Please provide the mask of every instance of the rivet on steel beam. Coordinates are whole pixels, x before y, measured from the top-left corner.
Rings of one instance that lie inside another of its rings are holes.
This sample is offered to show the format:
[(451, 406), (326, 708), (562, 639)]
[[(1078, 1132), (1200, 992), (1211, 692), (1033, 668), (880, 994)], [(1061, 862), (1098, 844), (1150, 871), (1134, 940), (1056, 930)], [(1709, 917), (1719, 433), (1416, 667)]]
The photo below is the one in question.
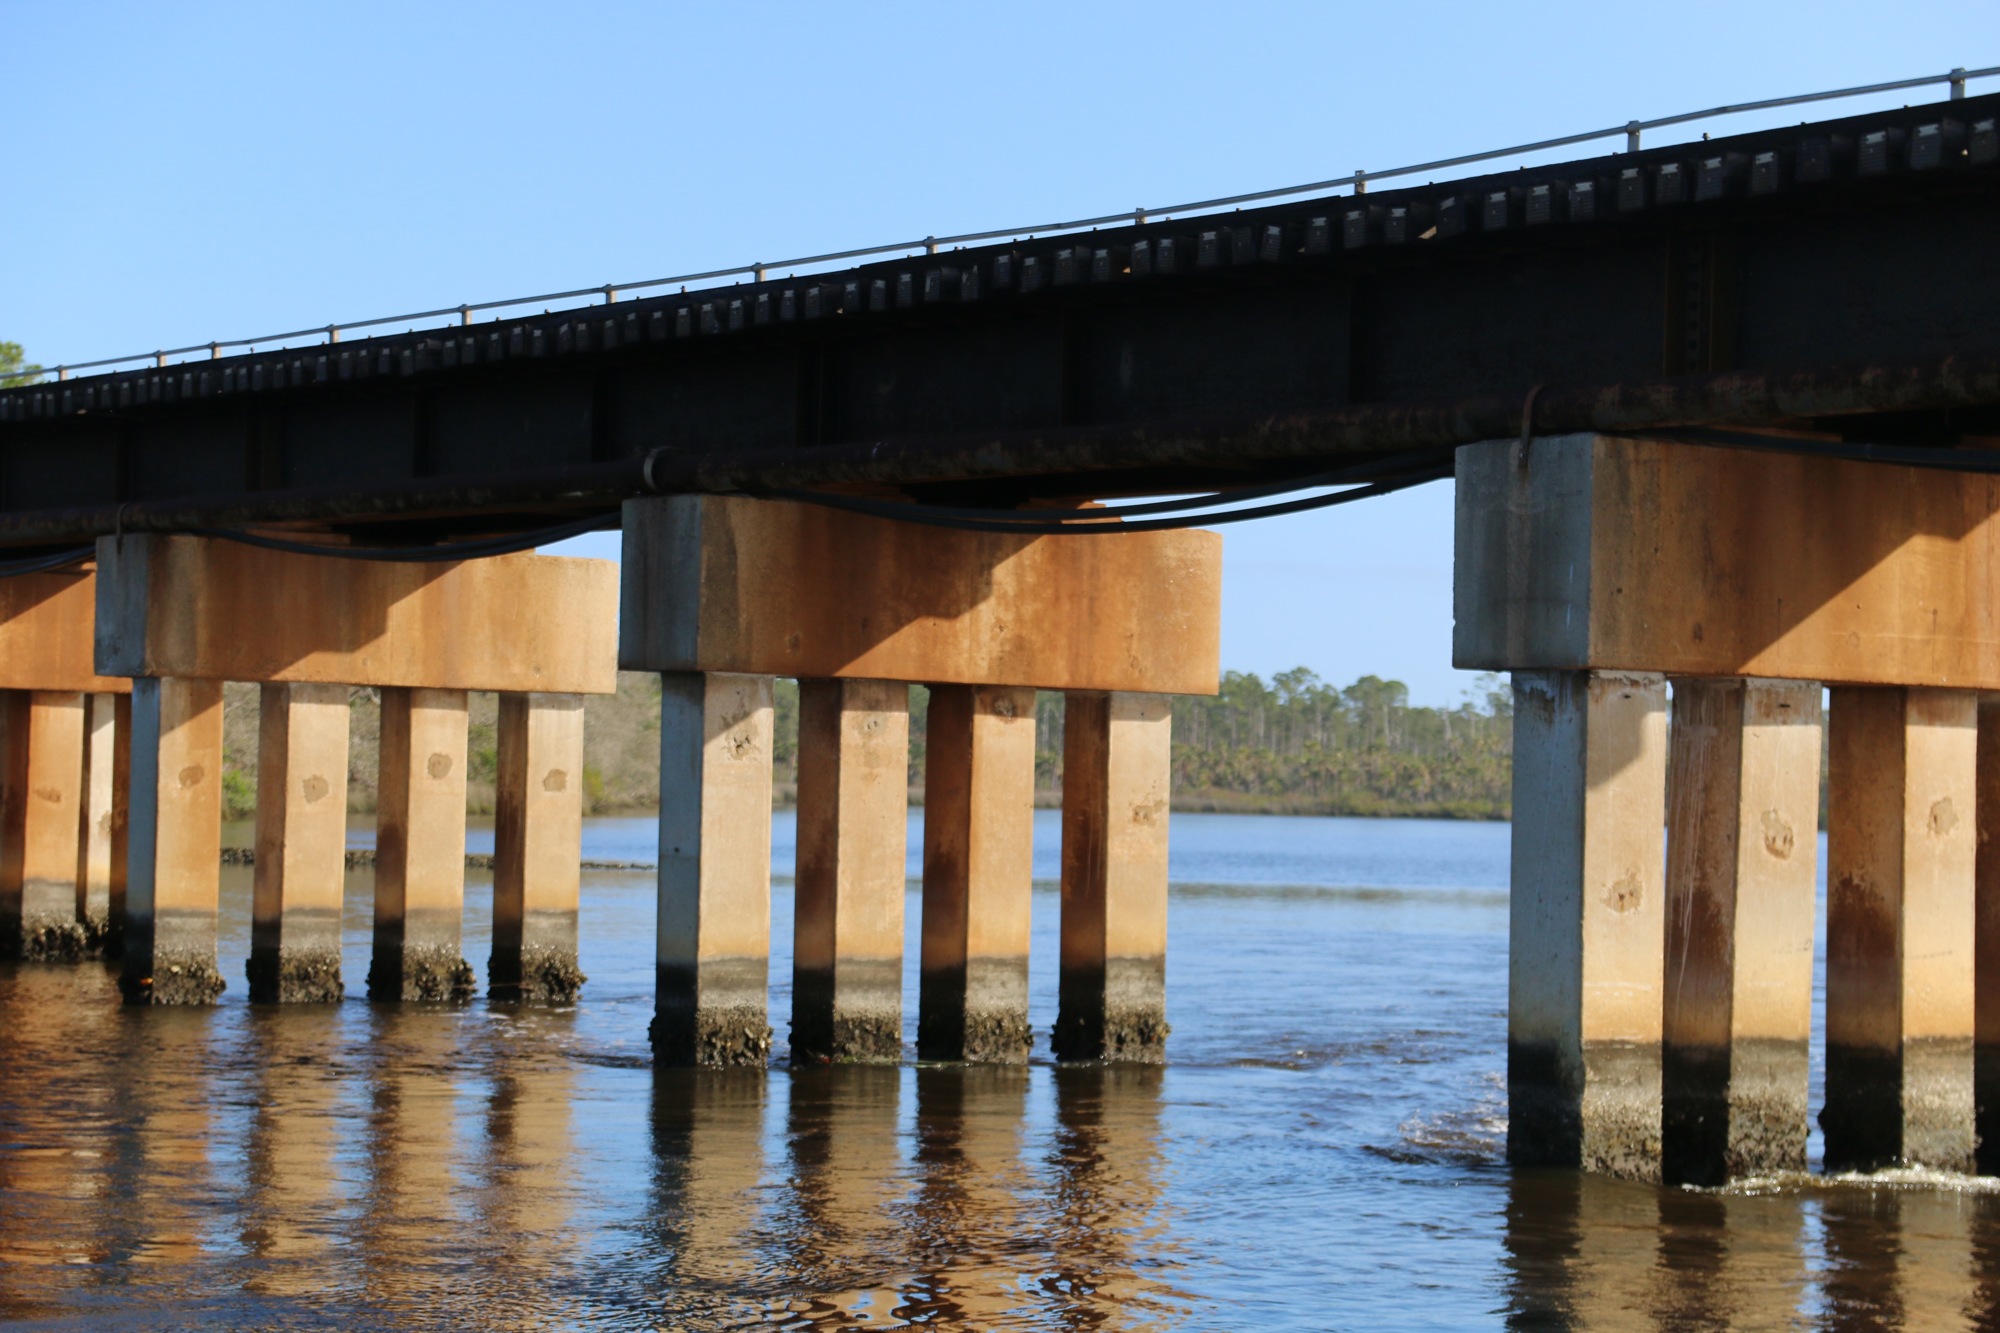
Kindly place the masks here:
[(1636, 119), (1628, 122), (1625, 128), (1627, 140), (1627, 151), (1634, 153), (1640, 151), (1641, 139), (1641, 123)]

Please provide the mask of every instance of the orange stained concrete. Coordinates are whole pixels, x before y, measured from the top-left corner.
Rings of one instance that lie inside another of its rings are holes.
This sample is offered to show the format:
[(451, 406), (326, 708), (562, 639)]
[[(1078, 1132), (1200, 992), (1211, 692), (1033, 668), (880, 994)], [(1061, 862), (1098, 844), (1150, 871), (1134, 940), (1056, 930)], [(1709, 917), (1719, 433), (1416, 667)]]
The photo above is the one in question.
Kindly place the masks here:
[(1830, 1045), (1897, 1053), (1910, 1040), (1933, 1038), (1968, 1040), (1973, 1036), (1977, 766), (1977, 697), (1968, 691), (1849, 688), (1833, 692), (1830, 723), (1829, 882), (1827, 1038)]
[(76, 885), (80, 918), (102, 926), (111, 922), (113, 901), (122, 906), (124, 891), (124, 831), (130, 733), (129, 695), (98, 693), (87, 696), (77, 855)]
[(347, 685), (267, 684), (261, 687), (258, 789), (253, 901), (253, 936), (276, 949), (281, 918), (292, 912), (325, 912), (337, 926), (343, 906), (350, 709)]
[(763, 676), (676, 674), (663, 679), (660, 869), (657, 957), (664, 964), (689, 966), (742, 959), (763, 963), (770, 949), (770, 837), (772, 797), (773, 689), (771, 679)]
[(61, 571), (17, 576), (0, 580), (0, 688), (72, 693), (130, 693), (131, 682), (121, 676), (98, 676), (93, 662), (96, 595), (96, 573)]
[(805, 678), (845, 678), (1211, 694), (1218, 688), (1220, 537), (1201, 531), (1038, 537), (966, 532), (874, 518), (807, 504), (710, 496), (637, 500), (626, 504), (620, 663), (631, 670), (743, 672)]
[(1027, 688), (942, 686), (932, 688), (927, 716), (922, 921), (922, 970), (961, 968), (975, 959), (1025, 960), (1029, 946), (1035, 765), (1035, 691)]
[(218, 681), (145, 680), (134, 690), (130, 858), (128, 869), (128, 906), (131, 914), (158, 920), (176, 914), (209, 921), (210, 941), (218, 899), (223, 751), (222, 687)]
[(1669, 787), (1665, 1033), (1669, 1043), (1717, 1050), (1738, 1041), (1764, 1039), (1805, 1042), (1810, 1025), (1821, 748), (1821, 686), (1812, 682), (1681, 679), (1674, 681)]
[(900, 962), (903, 956), (908, 794), (908, 686), (894, 681), (809, 680), (800, 682), (795, 958), (797, 967), (835, 972), (848, 962)]
[(1087, 972), (1121, 960), (1163, 960), (1167, 941), (1168, 831), (1171, 776), (1171, 701), (1157, 694), (1123, 693), (1073, 693), (1066, 699), (1061, 887), (1061, 967)]
[(537, 913), (575, 914), (579, 904), (584, 740), (584, 700), (579, 694), (503, 694), (498, 705), (494, 907), (496, 948), (504, 938), (519, 945), (525, 920)]
[(1836, 682), (2000, 689), (2000, 477), (1612, 437), (1576, 435), (1534, 440), (1524, 455), (1517, 441), (1487, 442), (1458, 450), (1454, 663), (1470, 669), (1619, 669), (1705, 676), (1756, 676)]
[(409, 913), (427, 912), (458, 921), (463, 907), (468, 709), (465, 691), (436, 689), (386, 689), (382, 692), (377, 826), (376, 921), (403, 919)]
[[(617, 567), (612, 562), (522, 555), (440, 564), (364, 561), (274, 552), (223, 540), (186, 536), (147, 535), (100, 539), (97, 665), (119, 674), (268, 682), (330, 683), (436, 689), (610, 693), (616, 688)], [(247, 624), (245, 607), (284, 608)]]
[(85, 696), (73, 693), (7, 691), (0, 699), (4, 715), (5, 774), (0, 786), (0, 894), (18, 902), (28, 928), (76, 921), (78, 834), (81, 802)]
[[(1976, 1034), (1981, 1047), (2000, 1047), (2000, 695), (1984, 695), (1978, 704), (1976, 883)], [(2000, 1103), (1991, 1108), (2000, 1115)]]
[(1513, 1040), (1547, 1041), (1571, 1051), (1595, 1042), (1657, 1043), (1661, 1040), (1664, 930), (1664, 823), (1668, 741), (1664, 680), (1651, 674), (1524, 672), (1515, 675), (1516, 732), (1509, 1021)]

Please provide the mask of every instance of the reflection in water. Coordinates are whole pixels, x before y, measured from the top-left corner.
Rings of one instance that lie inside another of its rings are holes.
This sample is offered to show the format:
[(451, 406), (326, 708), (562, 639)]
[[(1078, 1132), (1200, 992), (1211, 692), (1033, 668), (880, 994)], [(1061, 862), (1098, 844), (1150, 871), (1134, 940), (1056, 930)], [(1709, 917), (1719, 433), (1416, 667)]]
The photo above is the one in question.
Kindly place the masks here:
[(1896, 1175), (1876, 1180), (1799, 1178), (1721, 1193), (1660, 1189), (1563, 1172), (1519, 1171), (1510, 1179), (1507, 1212), (1508, 1327), (1521, 1330), (1706, 1329), (1946, 1330), (1993, 1327), (1996, 1195), (1970, 1179)]
[[(1200, 874), (1229, 892), (1176, 892), (1172, 1062), (1164, 1068), (654, 1071), (649, 1062), (654, 887), (646, 874), (585, 879), (586, 1000), (571, 1010), (368, 1005), (251, 1009), (237, 986), (208, 1012), (126, 1011), (105, 968), (0, 967), (0, 1317), (65, 1327), (807, 1329), (914, 1326), (968, 1329), (1950, 1329), (2000, 1326), (2000, 1195), (1980, 1182), (1911, 1174), (1853, 1183), (1801, 1175), (1708, 1194), (1505, 1168), (1489, 1103), (1505, 1055), (1506, 915), (1504, 827), (1210, 817), (1175, 823), (1180, 846), (1213, 843)], [(223, 969), (239, 978), (248, 936), (248, 875), (224, 883)], [(348, 978), (366, 974), (372, 918), (365, 882), (348, 899)], [(1052, 892), (1038, 897), (1033, 976), (1054, 977), (1058, 912)], [(483, 958), (488, 889), (474, 877), (467, 953)], [(1050, 986), (1038, 991), (1037, 1032), (1054, 1020)], [(1484, 847), (1489, 863), (1453, 870), (1458, 852)], [(1354, 889), (1256, 888), (1256, 879)], [(790, 975), (780, 928), (772, 973)], [(1381, 869), (1343, 855), (1374, 845)]]
[(373, 1004), (365, 1007), (368, 1059), (366, 1102), (359, 1135), (366, 1172), (356, 1234), (362, 1257), (360, 1281), (363, 1301), (384, 1313), (436, 1310), (452, 1293), (450, 1261), (477, 1220), (461, 1196), (460, 1097), (485, 1089), (480, 1070), (460, 1064), (461, 1024), (448, 1011), (426, 1007), (407, 1012)]

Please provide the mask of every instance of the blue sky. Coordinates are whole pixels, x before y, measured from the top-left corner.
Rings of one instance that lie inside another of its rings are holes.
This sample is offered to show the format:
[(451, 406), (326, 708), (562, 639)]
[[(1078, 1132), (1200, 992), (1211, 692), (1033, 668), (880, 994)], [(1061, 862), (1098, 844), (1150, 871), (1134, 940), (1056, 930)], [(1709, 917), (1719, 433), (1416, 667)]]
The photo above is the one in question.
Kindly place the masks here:
[[(1373, 169), (1725, 103), (2000, 63), (1993, 1), (1937, 0), (1914, 11), (1860, 3), (1494, 4), (904, 4), (342, 3), (337, 5), (0, 2), (0, 118), (11, 144), (0, 223), (0, 333), (45, 364), (953, 231), (1126, 209)], [(1381, 501), (1227, 529), (1223, 663), (1265, 674), (1303, 662), (1338, 684), (1368, 672), (1406, 680), (1417, 702), (1453, 701), (1470, 679), (1450, 669), (1450, 487), (1444, 483)], [(1821, 114), (1809, 111), (1723, 121), (1729, 131)]]

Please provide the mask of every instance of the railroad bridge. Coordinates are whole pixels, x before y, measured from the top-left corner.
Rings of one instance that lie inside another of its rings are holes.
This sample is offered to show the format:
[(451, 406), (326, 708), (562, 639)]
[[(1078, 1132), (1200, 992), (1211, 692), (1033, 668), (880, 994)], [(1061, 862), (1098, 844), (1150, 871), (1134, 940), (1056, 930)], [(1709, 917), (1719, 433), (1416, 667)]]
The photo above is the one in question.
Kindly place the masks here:
[[(1024, 1060), (1033, 689), (1068, 692), (1058, 1058), (1158, 1059), (1164, 1034), (1169, 695), (1216, 688), (1220, 547), (1186, 494), (1282, 513), (1457, 476), (1456, 661), (1513, 673), (1516, 702), (1509, 1075), (1513, 1158), (1697, 1182), (1805, 1164), (1821, 753), (1828, 748), (1827, 1164), (1974, 1166), (2000, 1138), (2000, 838), (2000, 523), (2000, 97), (1965, 97), (1962, 70), (1947, 101), (1663, 147), (1395, 188), (1357, 178), (1299, 201), (1176, 210), (906, 252), (835, 272), (752, 265), (726, 285), (643, 284), (540, 313), (467, 305), (443, 328), (187, 350), (0, 391), (1, 931), (15, 953), (121, 952), (126, 997), (159, 1005), (214, 999), (222, 680), (263, 686), (252, 999), (336, 999), (348, 687), (383, 690), (382, 808), (371, 999), (463, 999), (475, 984), (460, 947), (467, 690), (502, 692), (493, 995), (555, 1002), (575, 997), (582, 695), (610, 689), (618, 666), (663, 673), (656, 1054), (663, 1063), (761, 1063), (767, 1056), (771, 678), (802, 680), (794, 1056), (882, 1061), (900, 1055), (907, 684), (932, 685), (918, 1054), (933, 1059)], [(622, 567), (528, 553), (558, 536), (619, 526)]]

